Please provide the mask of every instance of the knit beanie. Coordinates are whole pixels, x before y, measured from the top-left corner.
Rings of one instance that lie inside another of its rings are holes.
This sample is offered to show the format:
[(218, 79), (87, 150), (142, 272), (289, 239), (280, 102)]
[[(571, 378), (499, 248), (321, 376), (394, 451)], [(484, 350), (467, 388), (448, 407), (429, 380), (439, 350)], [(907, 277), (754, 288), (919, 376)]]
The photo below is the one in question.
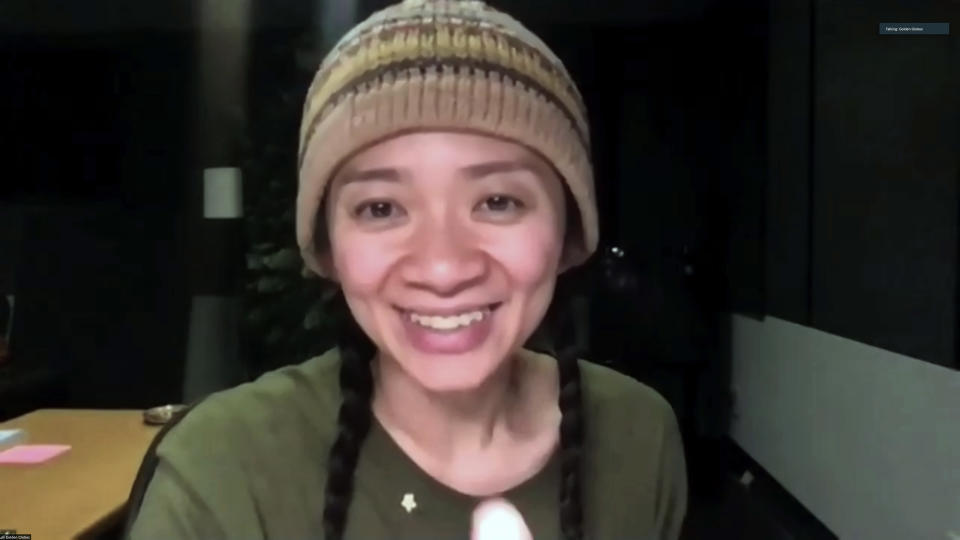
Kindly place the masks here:
[(568, 266), (580, 265), (595, 250), (598, 238), (598, 225), (587, 116), (583, 99), (560, 59), (535, 35), (511, 17), (477, 0), (406, 0), (377, 12), (348, 32), (321, 63), (306, 96), (299, 138), (299, 186), (296, 207), (296, 229), (298, 244), (308, 269), (325, 276), (314, 239), (317, 215), (326, 186), (339, 166), (358, 151), (401, 133), (430, 130), (464, 131), (492, 136), (522, 144), (547, 159), (563, 179), (577, 204), (582, 230), (570, 232), (562, 260)]

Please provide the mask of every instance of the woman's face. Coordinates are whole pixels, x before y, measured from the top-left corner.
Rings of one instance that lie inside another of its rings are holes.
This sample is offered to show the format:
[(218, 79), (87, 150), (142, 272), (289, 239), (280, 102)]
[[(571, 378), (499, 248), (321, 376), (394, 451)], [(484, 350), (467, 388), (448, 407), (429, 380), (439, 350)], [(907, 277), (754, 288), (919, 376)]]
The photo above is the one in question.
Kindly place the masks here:
[(424, 132), (398, 136), (359, 152), (341, 168), (331, 184), (326, 217), (330, 240), (330, 263), (354, 317), (388, 360), (393, 360), (422, 385), (436, 392), (466, 390), (480, 386), (527, 340), (543, 318), (553, 294), (564, 239), (565, 203), (562, 182), (544, 160), (520, 145), (478, 135), (443, 132)]

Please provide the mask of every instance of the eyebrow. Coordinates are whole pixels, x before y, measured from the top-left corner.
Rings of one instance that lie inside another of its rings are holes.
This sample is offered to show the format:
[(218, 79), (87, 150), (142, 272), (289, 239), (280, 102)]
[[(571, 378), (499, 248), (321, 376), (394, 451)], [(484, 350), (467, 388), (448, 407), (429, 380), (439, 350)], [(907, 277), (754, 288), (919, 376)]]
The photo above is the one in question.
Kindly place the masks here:
[(532, 173), (539, 176), (540, 172), (535, 166), (520, 160), (506, 160), (502, 161), (496, 161), (486, 162), (468, 166), (461, 169), (461, 172), (469, 179), (478, 179), (496, 174), (502, 174), (522, 171)]
[(373, 168), (375, 169), (356, 170), (356, 169), (344, 171), (342, 177), (342, 184), (346, 184), (354, 182), (375, 181), (381, 181), (400, 182), (402, 175), (398, 170), (393, 168)]
[[(468, 179), (472, 180), (479, 179), (493, 175), (522, 171), (538, 175), (542, 173), (533, 165), (520, 160), (502, 160), (479, 163), (460, 168), (461, 173)], [(371, 169), (354, 169), (343, 171), (341, 183), (346, 184), (356, 182), (377, 181), (400, 182), (404, 175), (396, 168), (373, 168)]]

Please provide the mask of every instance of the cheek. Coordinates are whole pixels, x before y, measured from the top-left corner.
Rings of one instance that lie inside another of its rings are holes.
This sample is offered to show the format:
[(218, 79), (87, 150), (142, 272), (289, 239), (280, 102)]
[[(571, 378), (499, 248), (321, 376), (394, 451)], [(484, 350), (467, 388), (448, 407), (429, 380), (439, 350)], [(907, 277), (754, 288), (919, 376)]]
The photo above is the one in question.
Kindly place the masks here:
[(396, 256), (392, 250), (385, 249), (381, 243), (373, 242), (351, 235), (342, 235), (333, 242), (332, 249), (333, 263), (341, 286), (344, 290), (357, 294), (373, 294), (382, 284), (389, 270), (395, 262)]
[(562, 244), (553, 226), (545, 224), (533, 224), (522, 231), (507, 231), (489, 244), (488, 251), (495, 260), (505, 268), (514, 282), (525, 287), (535, 287), (554, 280), (558, 269)]

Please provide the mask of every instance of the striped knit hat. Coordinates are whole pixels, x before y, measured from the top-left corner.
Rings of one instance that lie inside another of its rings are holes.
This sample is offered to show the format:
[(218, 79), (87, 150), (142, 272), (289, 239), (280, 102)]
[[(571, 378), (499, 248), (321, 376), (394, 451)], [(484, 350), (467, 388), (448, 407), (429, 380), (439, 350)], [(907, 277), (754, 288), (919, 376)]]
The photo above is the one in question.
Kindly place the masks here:
[(365, 147), (401, 133), (422, 130), (458, 130), (490, 135), (522, 144), (541, 154), (561, 174), (578, 206), (582, 230), (573, 233), (564, 253), (564, 264), (580, 265), (595, 249), (599, 236), (587, 117), (582, 97), (561, 62), (540, 39), (511, 17), (476, 0), (405, 0), (373, 14), (346, 34), (322, 62), (307, 93), (300, 132), (299, 175), (296, 222), (298, 243), (308, 268), (323, 276), (314, 238), (316, 216), (327, 184), (339, 165)]

